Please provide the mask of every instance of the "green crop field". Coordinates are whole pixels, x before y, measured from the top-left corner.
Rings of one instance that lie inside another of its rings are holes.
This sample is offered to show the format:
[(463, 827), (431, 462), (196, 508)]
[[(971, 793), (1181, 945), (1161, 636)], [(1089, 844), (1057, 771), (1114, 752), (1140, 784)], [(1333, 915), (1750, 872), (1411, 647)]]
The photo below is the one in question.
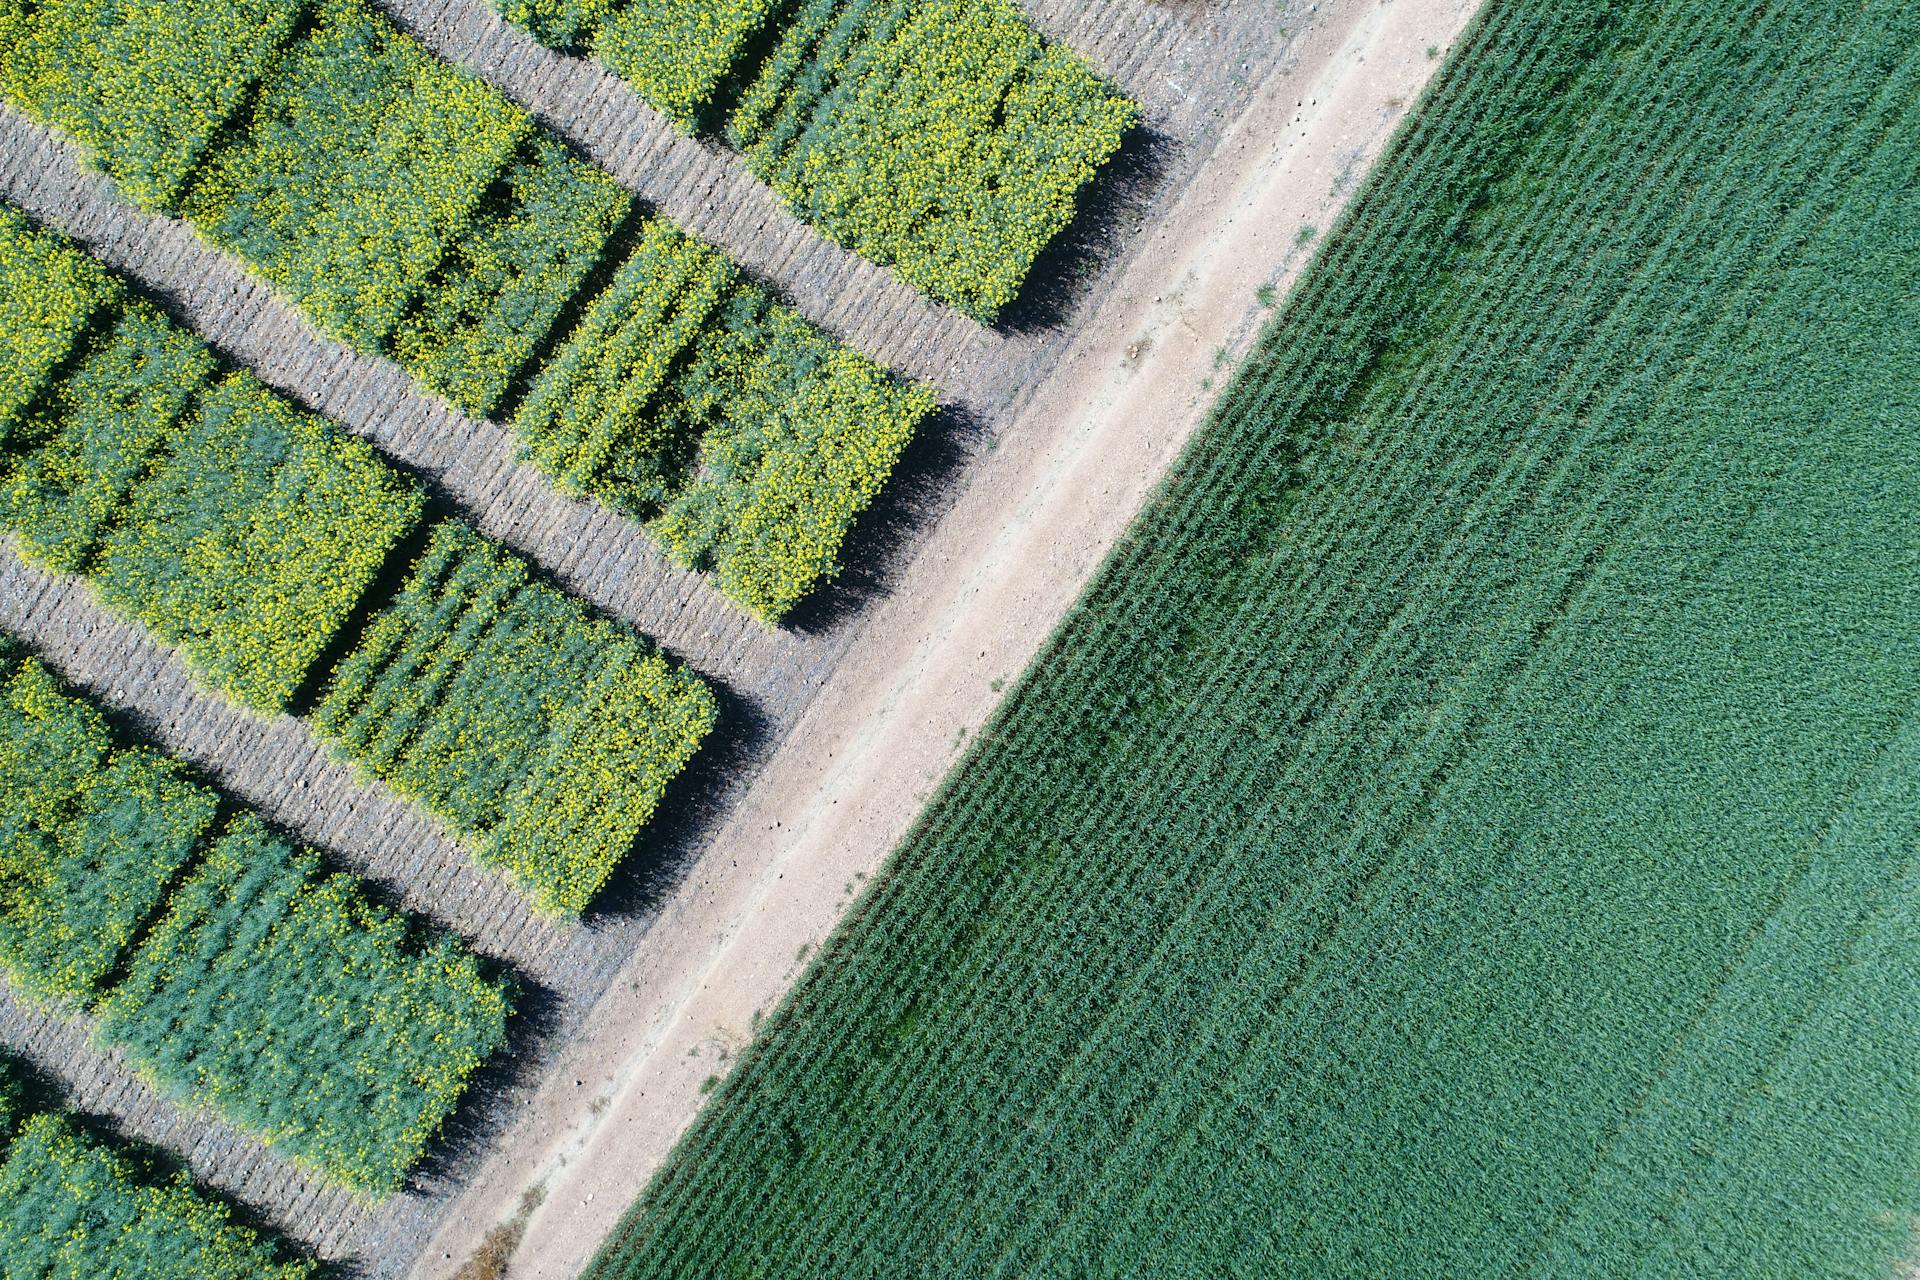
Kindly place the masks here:
[(1837, 5), (1810, 0), (1492, 0), (1125, 543), (590, 1270), (592, 1277), (1653, 1275), (1857, 1278), (1893, 1274), (1920, 1225), (1920, 50), (1920, 8), (1894, 0)]

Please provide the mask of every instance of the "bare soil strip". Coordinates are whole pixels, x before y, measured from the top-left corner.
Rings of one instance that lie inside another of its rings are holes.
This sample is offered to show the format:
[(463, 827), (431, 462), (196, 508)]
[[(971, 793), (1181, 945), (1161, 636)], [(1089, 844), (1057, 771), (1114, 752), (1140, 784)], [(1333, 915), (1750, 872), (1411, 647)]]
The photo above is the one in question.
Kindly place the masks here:
[(1058, 372), (1040, 386), (902, 575), (903, 590), (880, 604), (621, 973), (455, 1206), (413, 1273), (425, 1280), (450, 1278), (490, 1232), (536, 1198), (508, 1275), (523, 1280), (575, 1277), (692, 1120), (710, 1088), (884, 860), (1009, 680), (1031, 659), (1204, 415), (1214, 387), (1247, 349), (1267, 306), (1305, 266), (1316, 231), (1331, 223), (1476, 8), (1474, 0), (1333, 0), (1313, 8), (1308, 26), (1136, 252), (1116, 288), (1078, 329)]

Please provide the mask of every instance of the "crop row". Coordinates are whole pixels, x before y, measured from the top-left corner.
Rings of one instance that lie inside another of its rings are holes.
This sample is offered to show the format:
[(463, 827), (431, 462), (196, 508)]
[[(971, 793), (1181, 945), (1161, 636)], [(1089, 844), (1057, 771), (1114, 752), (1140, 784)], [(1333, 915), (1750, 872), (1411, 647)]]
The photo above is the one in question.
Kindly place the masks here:
[(353, 876), (324, 873), (315, 855), (278, 837), (251, 813), (224, 814), (220, 798), (158, 750), (118, 743), (95, 705), (62, 689), (43, 665), (0, 636), (0, 799), (8, 816), (7, 841), (0, 848), (0, 970), (28, 997), (96, 1014), (99, 1036), (169, 1095), (215, 1110), (333, 1180), (367, 1193), (397, 1189), (484, 1060), (504, 1045), (511, 992), (452, 937), (425, 929), (369, 899)]
[(494, 0), (505, 15), (554, 48), (590, 51), (684, 130), (718, 129), (795, 212), (847, 247), (895, 271), (913, 287), (989, 323), (1018, 295), (1041, 252), (1071, 222), (1080, 196), (1138, 119), (1138, 110), (1073, 53), (1042, 38), (1009, 0)]
[[(648, 641), (532, 576), (524, 562), (452, 518), (425, 525), (420, 489), (362, 443), (241, 371), (222, 371), (208, 348), (84, 254), (0, 205), (0, 300), (18, 320), (0, 338), (0, 523), (27, 557), (59, 572), (83, 574), (105, 603), (138, 619), (179, 650), (201, 681), (253, 709), (272, 714), (316, 698), (312, 724), (337, 752), (421, 802), (548, 912), (578, 913), (601, 887), (712, 724), (716, 705), (705, 683), (668, 663)], [(425, 548), (395, 598), (378, 583), (413, 545)], [(374, 614), (364, 631), (342, 634), (357, 611)], [(322, 658), (338, 646), (346, 653), (331, 673)]]
[[(335, 338), (400, 363), (420, 384), (477, 417), (510, 411), (526, 453), (567, 491), (591, 495), (652, 527), (679, 564), (714, 572), (724, 593), (771, 624), (835, 568), (845, 533), (877, 493), (933, 399), (808, 325), (714, 250), (637, 211), (633, 197), (479, 79), (439, 61), (362, 0), (0, 1), (0, 95), (75, 139), (124, 194), (147, 209), (183, 216), (206, 241), (237, 256)], [(700, 288), (688, 294), (688, 261), (701, 263)]]
[(296, 1258), (238, 1222), (225, 1204), (199, 1193), (185, 1175), (160, 1172), (137, 1152), (100, 1139), (62, 1112), (43, 1108), (25, 1068), (0, 1056), (0, 1274), (9, 1277), (142, 1277), (148, 1280), (308, 1280), (318, 1270), (311, 1260)]

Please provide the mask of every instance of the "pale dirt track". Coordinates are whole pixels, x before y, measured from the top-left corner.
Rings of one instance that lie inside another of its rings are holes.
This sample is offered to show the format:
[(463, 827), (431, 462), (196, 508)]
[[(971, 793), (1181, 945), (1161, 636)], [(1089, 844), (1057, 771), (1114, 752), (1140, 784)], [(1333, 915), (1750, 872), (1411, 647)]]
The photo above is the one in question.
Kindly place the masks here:
[(458, 1199), (414, 1272), (423, 1280), (445, 1280), (535, 1187), (541, 1195), (509, 1273), (518, 1280), (562, 1280), (577, 1274), (698, 1112), (704, 1083), (748, 1042), (757, 1015), (773, 1007), (891, 850), (1008, 681), (1031, 659), (1201, 419), (1226, 369), (1245, 352), (1265, 312), (1255, 295), (1267, 283), (1284, 292), (1309, 255), (1302, 228), (1327, 228), (1433, 71), (1476, 7), (1475, 0), (1338, 0), (1316, 6), (1298, 38), (1167, 214), (1156, 219), (1103, 307), (1081, 323), (1058, 370), (1031, 396), (995, 451), (975, 463), (961, 497), (901, 573), (902, 591), (880, 603), (731, 816), (523, 1112)]

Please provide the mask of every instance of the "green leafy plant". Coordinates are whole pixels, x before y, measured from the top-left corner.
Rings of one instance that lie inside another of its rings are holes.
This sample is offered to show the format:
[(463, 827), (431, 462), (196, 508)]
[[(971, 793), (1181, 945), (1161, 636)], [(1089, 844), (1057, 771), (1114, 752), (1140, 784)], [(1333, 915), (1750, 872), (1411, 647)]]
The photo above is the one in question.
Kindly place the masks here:
[(8, 322), (0, 328), (0, 445), (12, 452), (12, 436), (20, 420), (98, 309), (114, 301), (121, 293), (120, 282), (97, 263), (67, 249), (59, 238), (35, 230), (19, 210), (0, 204), (0, 296), (7, 300)]
[(76, 139), (89, 156), (131, 199), (144, 206), (172, 212), (185, 184), (289, 37), (307, 5), (304, 0), (197, 0), (193, 3), (163, 3), (141, 0), (11, 0), (0, 8), (0, 93)]
[(397, 542), (418, 520), (421, 496), (415, 486), (379, 459), (367, 444), (295, 406), (249, 374), (235, 372), (220, 379), (205, 393), (171, 449), (134, 493), (121, 520), (105, 540), (92, 581), (105, 601), (136, 616), (182, 651), (208, 681), (248, 706), (267, 711), (282, 710), (356, 606)]
[[(845, 527), (871, 499), (898, 453), (894, 437), (924, 416), (925, 392), (901, 387), (868, 434), (845, 426), (875, 409), (875, 375), (809, 380), (813, 362), (839, 346), (823, 334), (795, 343), (750, 320), (770, 305), (723, 254), (656, 218), (632, 230), (633, 197), (475, 76), (442, 63), (364, 0), (36, 0), (0, 11), (18, 40), (0, 53), (0, 93), (45, 123), (72, 133), (139, 204), (182, 214), (206, 240), (234, 254), (303, 309), (320, 328), (364, 352), (394, 358), (424, 386), (473, 415), (491, 414), (522, 398), (517, 423), (531, 454), (559, 485), (646, 521), (681, 491), (698, 491), (703, 505), (747, 511), (726, 538), (677, 536), (681, 561), (715, 566), (723, 589), (771, 623), (830, 571)], [(0, 433), (10, 430), (100, 303), (85, 280), (36, 272), (34, 236), (0, 226), (22, 294), (34, 308), (4, 340), (20, 348), (0, 382)], [(726, 489), (726, 475), (748, 469), (735, 455), (763, 429), (714, 408), (713, 386), (746, 377), (741, 394), (764, 400), (766, 386), (785, 387), (794, 399), (755, 415), (825, 414), (837, 426), (812, 434), (810, 455), (789, 432), (786, 459), (804, 470), (817, 501), (770, 504)], [(589, 4), (514, 8), (555, 39), (605, 23), (608, 48), (649, 49), (648, 22), (684, 22), (714, 49), (732, 49), (754, 23), (750, 5), (729, 17), (725, 38), (704, 8)], [(103, 443), (137, 471), (136, 452), (83, 406), (67, 413), (69, 444), (44, 459), (71, 469)], [(277, 655), (267, 671), (217, 673), (235, 695), (267, 707), (287, 691)], [(98, 523), (87, 504), (118, 499), (118, 473), (84, 496), (77, 476), (64, 479), (76, 521)], [(124, 427), (167, 430), (158, 388)], [(85, 539), (54, 545), (39, 548), (50, 564), (80, 565)], [(195, 624), (172, 618), (169, 637), (186, 649)], [(138, 66), (139, 72), (92, 74), (103, 57)], [(696, 70), (675, 45), (662, 74)], [(174, 94), (173, 85), (199, 78), (207, 91)], [(846, 473), (856, 481), (824, 485), (819, 477)], [(791, 517), (793, 528), (752, 525)], [(836, 367), (867, 368), (849, 354)]]
[(631, 210), (633, 197), (602, 171), (582, 160), (544, 133), (529, 141), (504, 175), (497, 204), (482, 204), (468, 233), (455, 239), (391, 340), (392, 354), (421, 382), (471, 414), (482, 417), (497, 409), (602, 257), (609, 239)]
[(586, 48), (683, 130), (720, 129), (793, 210), (851, 249), (894, 270), (911, 285), (986, 322), (1013, 301), (1046, 245), (1067, 227), (1087, 186), (1138, 120), (1138, 109), (1071, 53), (1042, 39), (1015, 5), (999, 0), (614, 0), (591, 6), (495, 0), (506, 16), (556, 48)]
[(204, 236), (239, 255), (298, 301), (325, 330), (365, 351), (380, 352), (455, 237), (467, 230), (483, 196), (534, 126), (526, 114), (476, 78), (440, 62), (360, 0), (318, 0), (308, 29), (273, 66), (244, 125), (214, 147), (194, 175), (182, 207)]
[(86, 571), (111, 526), (120, 518), (135, 486), (179, 433), (179, 425), (213, 375), (216, 363), (202, 341), (172, 324), (145, 302), (123, 301), (60, 381), (50, 387), (0, 448), (0, 525), (12, 530), (26, 556), (58, 572)]
[(0, 806), (0, 968), (21, 989), (37, 998), (78, 1006), (93, 1002), (142, 927), (159, 911), (167, 887), (192, 856), (215, 817), (216, 798), (160, 753), (144, 748), (116, 749), (96, 708), (65, 693), (39, 662), (0, 648)]

